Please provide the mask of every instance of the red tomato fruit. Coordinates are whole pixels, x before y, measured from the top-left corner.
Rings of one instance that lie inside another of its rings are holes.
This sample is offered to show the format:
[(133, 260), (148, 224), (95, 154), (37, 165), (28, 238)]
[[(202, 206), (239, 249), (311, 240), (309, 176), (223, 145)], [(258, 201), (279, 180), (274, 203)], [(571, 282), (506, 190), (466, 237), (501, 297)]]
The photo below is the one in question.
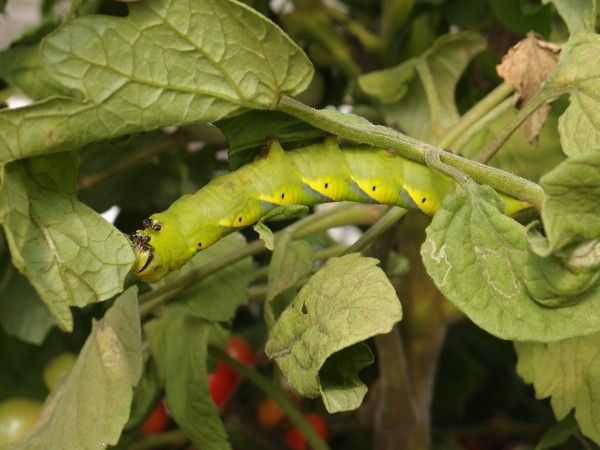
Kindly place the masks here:
[(161, 400), (153, 411), (148, 417), (142, 425), (140, 431), (145, 434), (152, 434), (159, 433), (165, 430), (168, 426), (169, 418), (163, 401)]
[[(301, 431), (297, 427), (293, 427), (286, 432), (283, 436), (284, 443), (292, 450), (306, 450), (308, 446), (305, 438)], [(305, 414), (306, 418), (319, 436), (326, 442), (328, 438), (328, 430), (327, 423), (321, 415), (316, 413)]]
[[(232, 368), (222, 361), (219, 361), (214, 372), (208, 375), (208, 383), (211, 396), (215, 404), (219, 409), (223, 409), (228, 403), (239, 383), (240, 379), (240, 375)], [(225, 352), (234, 359), (245, 365), (252, 366), (255, 362), (254, 350), (241, 336), (231, 335), (225, 348)]]
[(279, 424), (283, 420), (285, 413), (278, 403), (271, 398), (267, 398), (260, 403), (257, 412), (257, 417), (259, 422), (263, 427), (268, 428), (273, 428)]

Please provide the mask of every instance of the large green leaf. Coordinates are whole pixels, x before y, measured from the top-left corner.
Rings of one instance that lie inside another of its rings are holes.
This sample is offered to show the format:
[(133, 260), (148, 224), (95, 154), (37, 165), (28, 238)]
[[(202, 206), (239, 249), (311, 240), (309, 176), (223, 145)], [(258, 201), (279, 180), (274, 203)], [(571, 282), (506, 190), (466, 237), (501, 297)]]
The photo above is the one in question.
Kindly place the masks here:
[(217, 409), (211, 398), (207, 381), (207, 348), (211, 326), (208, 322), (188, 316), (170, 307), (163, 316), (147, 324), (144, 329), (148, 336), (152, 353), (165, 384), (166, 402), (175, 421), (198, 448), (209, 450), (226, 450), (231, 448)]
[(176, 2), (169, 0), (149, 0), (131, 4), (129, 17), (101, 16), (84, 16), (68, 22), (45, 38), (41, 46), (41, 57), (51, 77), (67, 88), (77, 92), (77, 98), (60, 97), (37, 103), (28, 107), (0, 112), (0, 163), (39, 154), (72, 149), (91, 142), (129, 133), (196, 121), (213, 121), (247, 108), (267, 109), (275, 106), (283, 93), (294, 95), (302, 91), (309, 83), (313, 72), (312, 66), (302, 51), (279, 28), (247, 6), (233, 0), (201, 0), (190, 2)]
[(66, 330), (71, 330), (73, 324), (69, 306), (82, 306), (109, 298), (122, 290), (123, 281), (133, 261), (134, 256), (129, 240), (99, 215), (74, 198), (75, 155), (65, 153), (51, 157), (39, 157), (5, 166), (0, 193), (0, 216), (9, 246), (13, 263), (29, 280), (46, 304), (59, 325)]
[(459, 116), (454, 98), (454, 90), (459, 79), (471, 59), (485, 48), (485, 40), (477, 33), (470, 31), (463, 31), (442, 36), (437, 39), (432, 47), (420, 56), (409, 60), (393, 68), (369, 73), (359, 77), (359, 84), (362, 90), (382, 103), (382, 110), (387, 124), (399, 129), (413, 137), (425, 140), (438, 139), (458, 120)]
[(291, 383), (301, 394), (310, 397), (322, 396), (330, 412), (358, 408), (367, 389), (357, 376), (357, 372), (368, 363), (371, 357), (365, 348), (353, 346), (375, 335), (389, 332), (402, 316), (401, 307), (394, 289), (381, 269), (376, 266), (377, 260), (353, 254), (337, 258), (332, 258), (313, 276), (279, 318), (271, 331), (265, 350), (270, 357), (274, 358)]
[[(184, 292), (176, 298), (174, 304), (180, 310), (192, 316), (216, 322), (223, 322), (232, 319), (237, 308), (241, 305), (246, 303), (248, 298), (247, 287), (253, 277), (253, 264), (250, 256), (211, 275)], [(213, 263), (220, 258), (245, 246), (246, 242), (242, 235), (237, 232), (221, 240), (209, 248), (198, 253), (182, 268), (169, 274), (157, 283), (153, 284), (152, 288), (158, 288), (173, 283), (192, 270), (198, 270)]]
[(594, 32), (596, 20), (596, 0), (541, 0), (545, 4), (552, 3), (555, 7), (565, 22), (570, 34), (574, 34), (580, 32)]
[[(427, 271), (443, 294), (480, 327), (501, 338), (550, 342), (600, 330), (600, 321), (596, 311), (600, 306), (600, 289), (597, 273), (574, 274), (562, 267), (556, 259), (542, 258), (530, 251), (526, 236), (527, 229), (501, 212), (502, 206), (497, 195), (488, 187), (467, 182), (465, 192), (447, 198), (427, 229), (427, 238), (422, 247), (421, 252)], [(543, 304), (573, 305), (556, 309), (546, 308)]]
[(25, 439), (14, 446), (14, 450), (36, 449), (53, 450), (76, 448), (84, 448), (88, 450), (103, 449), (108, 445), (117, 443), (122, 430), (129, 416), (133, 387), (138, 382), (142, 369), (141, 334), (136, 289), (132, 288), (119, 297), (101, 320), (94, 324), (92, 331), (80, 353), (74, 367), (66, 379), (50, 396), (47, 400), (37, 425)]
[(557, 419), (561, 420), (567, 416), (571, 410), (575, 408), (575, 417), (583, 434), (600, 444), (600, 400), (597, 393), (600, 389), (600, 334), (597, 333), (545, 344), (541, 343), (519, 342), (515, 343), (518, 358), (517, 371), (525, 381), (534, 385), (537, 398), (543, 398), (550, 397), (550, 402)]
[(559, 250), (570, 244), (593, 239), (600, 238), (600, 149), (593, 149), (579, 156), (571, 157), (541, 178), (540, 183), (545, 192), (542, 214), (544, 225), (550, 246), (550, 250)]

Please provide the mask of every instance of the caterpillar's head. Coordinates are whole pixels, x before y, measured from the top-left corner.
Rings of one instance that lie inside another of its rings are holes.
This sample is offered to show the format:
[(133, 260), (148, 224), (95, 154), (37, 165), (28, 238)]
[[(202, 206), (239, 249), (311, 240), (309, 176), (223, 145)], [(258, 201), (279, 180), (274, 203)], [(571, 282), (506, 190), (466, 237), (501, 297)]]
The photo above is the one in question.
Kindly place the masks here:
[(168, 273), (182, 266), (194, 253), (189, 249), (184, 240), (181, 239), (179, 230), (175, 229), (176, 225), (171, 223), (167, 224), (152, 218), (143, 221), (145, 228), (131, 235), (136, 260), (131, 270), (132, 274), (142, 280), (151, 283), (157, 282)]

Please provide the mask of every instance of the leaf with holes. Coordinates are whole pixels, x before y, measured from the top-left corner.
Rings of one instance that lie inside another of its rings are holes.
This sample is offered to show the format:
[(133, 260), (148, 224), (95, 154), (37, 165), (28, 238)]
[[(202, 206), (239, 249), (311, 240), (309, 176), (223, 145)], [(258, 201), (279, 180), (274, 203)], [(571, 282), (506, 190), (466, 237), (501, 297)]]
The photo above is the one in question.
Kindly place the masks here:
[(402, 316), (401, 307), (394, 289), (381, 269), (376, 266), (377, 260), (356, 254), (352, 254), (337, 258), (332, 258), (313, 276), (279, 318), (272, 329), (265, 350), (268, 355), (275, 360), (290, 382), (301, 394), (310, 397), (322, 396), (329, 411), (349, 410), (359, 407), (366, 390), (357, 376), (357, 371), (366, 365), (369, 358), (362, 347), (348, 348), (378, 334), (387, 333)]

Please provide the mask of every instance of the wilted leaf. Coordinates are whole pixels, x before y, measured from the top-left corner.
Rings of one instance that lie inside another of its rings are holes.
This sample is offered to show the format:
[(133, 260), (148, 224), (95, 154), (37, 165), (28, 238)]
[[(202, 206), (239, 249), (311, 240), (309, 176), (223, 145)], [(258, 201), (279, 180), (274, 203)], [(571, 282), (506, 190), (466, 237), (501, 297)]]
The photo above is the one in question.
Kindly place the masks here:
[[(530, 251), (526, 237), (526, 228), (502, 213), (498, 196), (488, 187), (469, 184), (467, 191), (447, 198), (427, 229), (427, 239), (420, 250), (427, 271), (443, 294), (479, 326), (492, 334), (504, 339), (550, 342), (600, 330), (600, 320), (596, 309), (600, 307), (600, 288), (597, 282), (587, 286), (582, 292), (561, 291), (567, 283), (570, 272), (554, 265), (554, 261), (540, 259)], [(574, 304), (567, 307), (553, 309), (542, 306), (551, 291), (556, 304)], [(543, 274), (553, 274), (553, 283), (549, 284)], [(535, 298), (541, 291), (544, 298)]]
[(600, 444), (600, 402), (596, 393), (600, 388), (600, 334), (596, 333), (585, 336), (580, 336), (552, 343), (516, 342), (515, 346), (518, 357), (517, 372), (527, 382), (533, 384), (536, 392), (536, 397), (541, 399), (549, 397), (555, 415), (558, 420), (562, 420), (574, 409), (577, 422), (583, 434)]
[(485, 48), (485, 40), (478, 34), (471, 31), (463, 31), (439, 37), (431, 48), (418, 57), (409, 60), (394, 68), (368, 73), (359, 77), (359, 85), (363, 91), (372, 96), (382, 103), (381, 107), (387, 124), (401, 130), (410, 136), (425, 140), (438, 139), (458, 120), (459, 116), (454, 99), (454, 93), (457, 82), (471, 59)]
[(70, 150), (91, 142), (135, 132), (153, 130), (164, 126), (201, 121), (213, 121), (247, 108), (265, 109), (274, 108), (283, 92), (292, 95), (302, 91), (311, 80), (313, 69), (303, 52), (279, 28), (247, 6), (232, 0), (202, 0), (191, 2), (173, 2), (169, 0), (147, 0), (129, 5), (130, 13), (127, 17), (88, 15), (70, 21), (45, 38), (41, 47), (41, 56), (52, 78), (65, 87), (78, 93), (77, 98), (55, 98), (23, 108), (0, 111), (0, 163), (43, 153)]
[(210, 324), (200, 319), (193, 318), (170, 308), (158, 319), (148, 323), (144, 329), (149, 339), (153, 356), (157, 363), (160, 375), (164, 378), (167, 405), (175, 421), (197, 447), (207, 450), (225, 450), (231, 448), (217, 409), (211, 397), (207, 381), (207, 347), (209, 340)]
[(51, 449), (69, 449), (75, 446), (89, 450), (103, 449), (112, 444), (116, 444), (123, 428), (129, 416), (133, 387), (138, 382), (142, 369), (141, 334), (136, 291), (133, 287), (119, 297), (101, 320), (94, 324), (92, 331), (79, 355), (75, 365), (63, 384), (48, 398), (36, 427), (25, 438), (12, 448), (16, 450)]
[(73, 324), (69, 306), (82, 306), (109, 298), (122, 290), (123, 282), (134, 258), (129, 240), (98, 214), (74, 198), (75, 155), (64, 153), (50, 157), (42, 157), (14, 163), (5, 167), (0, 194), (0, 215), (8, 242), (13, 263), (29, 280), (45, 303), (61, 328), (71, 330)]
[[(530, 31), (527, 37), (513, 46), (503, 58), (501, 64), (497, 66), (497, 73), (508, 83), (515, 87), (517, 92), (516, 105), (518, 109), (528, 102), (540, 89), (549, 75), (556, 68), (561, 47), (554, 43), (543, 41)], [(530, 143), (536, 142), (541, 129), (550, 110), (550, 103), (546, 103), (529, 117), (522, 127)]]
[[(253, 277), (253, 263), (251, 257), (247, 257), (209, 276), (181, 294), (174, 300), (173, 306), (189, 315), (215, 322), (223, 322), (232, 319), (235, 314), (237, 308), (248, 301), (247, 287)], [(246, 242), (242, 235), (237, 232), (222, 239), (214, 245), (198, 253), (182, 268), (169, 274), (157, 283), (151, 285), (155, 289), (173, 283), (192, 270), (207, 266), (228, 254), (244, 247)]]
[[(322, 395), (331, 411), (355, 409), (359, 406), (366, 391), (355, 373), (366, 364), (366, 358), (363, 347), (345, 351), (325, 367), (326, 361), (335, 354), (375, 335), (389, 332), (395, 323), (402, 319), (401, 307), (395, 292), (382, 270), (376, 267), (377, 260), (363, 257), (358, 254), (351, 254), (338, 258), (332, 258), (313, 276), (279, 318), (271, 331), (265, 350), (270, 357), (274, 358), (292, 385), (302, 394), (309, 397)], [(321, 370), (326, 367), (326, 383), (321, 378)]]
[(545, 4), (552, 3), (555, 7), (565, 22), (570, 34), (574, 34), (580, 32), (595, 32), (596, 14), (596, 0), (541, 0)]

